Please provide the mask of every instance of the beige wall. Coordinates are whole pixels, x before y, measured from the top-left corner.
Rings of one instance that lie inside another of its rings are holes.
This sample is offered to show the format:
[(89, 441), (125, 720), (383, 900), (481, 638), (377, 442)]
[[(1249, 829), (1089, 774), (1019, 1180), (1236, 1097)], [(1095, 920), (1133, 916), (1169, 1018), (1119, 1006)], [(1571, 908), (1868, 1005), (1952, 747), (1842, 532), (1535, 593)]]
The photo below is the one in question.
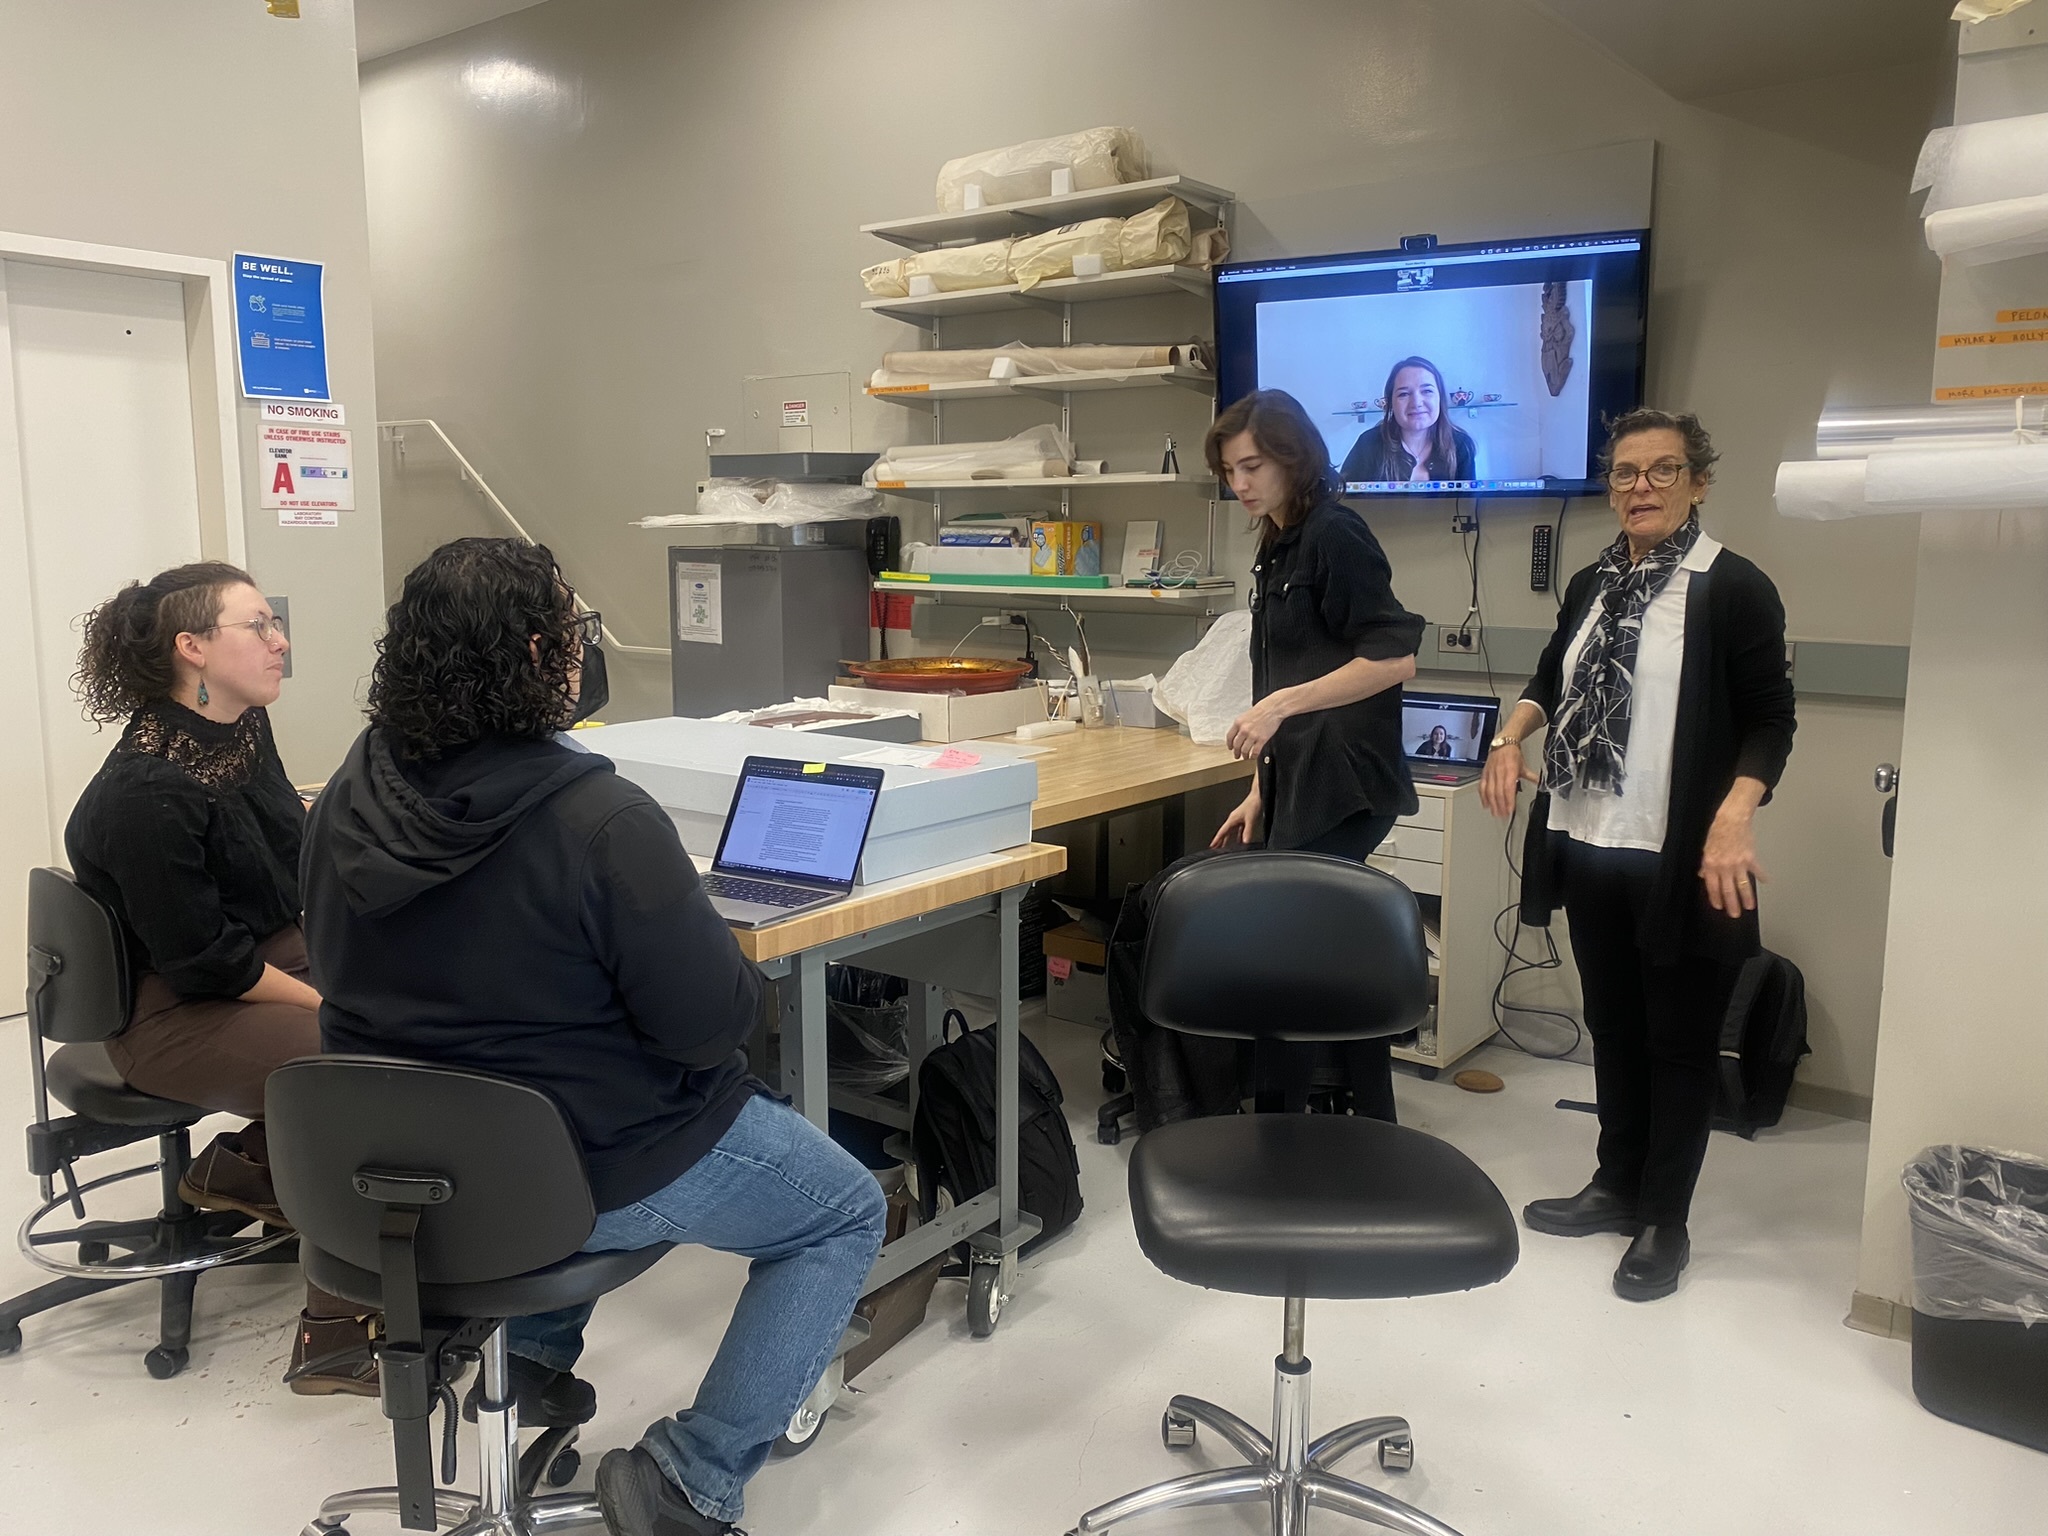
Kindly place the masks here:
[[(362, 94), (386, 415), (437, 417), (628, 641), (652, 641), (666, 626), (662, 542), (628, 519), (682, 509), (703, 466), (701, 428), (737, 425), (742, 376), (846, 370), (859, 384), (884, 349), (917, 345), (908, 327), (861, 313), (857, 269), (888, 252), (856, 226), (929, 208), (935, 167), (951, 154), (1099, 122), (1138, 126), (1160, 164), (1237, 191), (1242, 250), (1367, 248), (1423, 228), (1448, 239), (1602, 226), (1622, 188), (1596, 176), (1629, 143), (1657, 144), (1650, 398), (1703, 413), (1726, 455), (1708, 524), (1780, 581), (1796, 638), (1902, 643), (1910, 630), (1915, 527), (1903, 518), (1821, 528), (1781, 522), (1769, 501), (1777, 461), (1807, 454), (1822, 404), (1924, 399), (1936, 276), (1904, 192), (1914, 150), (1936, 111), (1942, 63), (1682, 104), (1530, 5), (1498, 0), (1448, 8), (1407, 0), (1291, 0), (1263, 8), (1249, 37), (1244, 7), (1213, 0), (1048, 1), (1027, 9), (975, 0), (905, 14), (875, 0), (768, 0), (739, 7), (629, 0), (554, 1), (366, 67)], [(1870, 767), (1897, 751), (1897, 708), (1809, 699), (1791, 772), (1762, 832), (1773, 873), (1766, 936), (1807, 968), (1815, 1007), (1810, 1081), (1850, 1096), (1870, 1093), (1887, 868), (1877, 849)], [(1467, 568), (1444, 511), (1374, 513), (1405, 603), (1437, 620), (1463, 615)], [(1529, 527), (1556, 508), (1490, 504), (1479, 559), (1489, 623), (1543, 625), (1551, 599), (1527, 590)], [(1083, 450), (1140, 465), (1174, 429), (1186, 458), (1206, 416), (1198, 400), (1163, 408), (1101, 395), (1076, 410)], [(487, 527), (464, 492), (425, 466), (392, 501), (392, 554)], [(1204, 308), (1163, 306), (1109, 319), (1076, 311), (1077, 339), (1172, 339), (1209, 326)], [(1192, 638), (1185, 625), (1127, 619), (1097, 640), (1113, 666), (1142, 670)], [(667, 708), (661, 667), (629, 661), (613, 668), (617, 717)], [(1176, 548), (1202, 541), (1202, 503), (1157, 492), (1108, 517), (1165, 516)], [(855, 447), (921, 436), (925, 417), (857, 399)], [(1584, 563), (1604, 540), (1604, 505), (1581, 502), (1570, 514), (1561, 569)], [(1027, 314), (949, 333), (947, 342), (1042, 337), (1048, 320)], [(992, 406), (948, 421), (951, 438), (1015, 431), (1029, 416)], [(1220, 566), (1242, 573), (1250, 546), (1225, 508)]]
[(238, 406), (249, 568), (263, 587), (292, 598), (295, 673), (273, 714), (287, 768), (300, 780), (324, 779), (361, 723), (356, 701), (381, 613), (381, 521), (372, 424), (376, 418), (367, 240), (352, 8), (348, 0), (304, 0), (300, 21), (274, 20), (256, 0), (108, 0), (92, 5), (0, 0), (0, 230), (228, 261), (236, 249), (323, 261), (331, 386), (357, 434), (357, 508), (334, 529), (285, 529), (258, 508), (256, 406)]
[[(1921, 530), (1899, 807), (1897, 868), (1892, 890), (1858, 1292), (1879, 1302), (1909, 1303), (1912, 1264), (1900, 1170), (1923, 1147), (1952, 1141), (2048, 1157), (2048, 947), (2042, 936), (2048, 924), (2048, 808), (2030, 771), (2048, 752), (2048, 515), (2038, 510), (1928, 514)], [(2048, 44), (2039, 42), (2038, 19), (2022, 14), (1984, 26), (1978, 40), (2007, 48), (1966, 55), (1959, 67), (1955, 121), (1973, 122), (2048, 110)], [(2048, 257), (2034, 257), (2028, 278), (2048, 285)], [(1859, 1305), (1859, 1314), (1881, 1326), (1881, 1313)], [(1947, 281), (1969, 282), (1967, 269)]]

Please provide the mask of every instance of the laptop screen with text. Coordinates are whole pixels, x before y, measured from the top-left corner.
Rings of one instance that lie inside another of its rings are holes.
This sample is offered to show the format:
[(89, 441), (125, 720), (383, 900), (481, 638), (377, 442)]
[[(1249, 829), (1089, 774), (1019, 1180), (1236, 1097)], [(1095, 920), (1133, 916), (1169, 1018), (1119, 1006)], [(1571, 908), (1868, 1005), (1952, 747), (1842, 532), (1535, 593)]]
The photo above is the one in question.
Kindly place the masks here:
[(720, 871), (851, 884), (857, 867), (880, 786), (879, 770), (804, 773), (805, 765), (750, 759), (742, 775), (714, 866)]

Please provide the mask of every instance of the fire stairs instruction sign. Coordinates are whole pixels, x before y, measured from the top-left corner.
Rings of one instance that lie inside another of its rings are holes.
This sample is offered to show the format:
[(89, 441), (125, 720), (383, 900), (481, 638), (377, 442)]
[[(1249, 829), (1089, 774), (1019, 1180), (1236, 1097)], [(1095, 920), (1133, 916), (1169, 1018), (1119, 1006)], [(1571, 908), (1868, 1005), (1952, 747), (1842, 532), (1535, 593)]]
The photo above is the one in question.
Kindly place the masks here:
[(338, 526), (338, 511), (354, 511), (351, 430), (344, 428), (299, 425), (266, 420), (259, 429), (260, 506), (278, 511), (280, 526)]

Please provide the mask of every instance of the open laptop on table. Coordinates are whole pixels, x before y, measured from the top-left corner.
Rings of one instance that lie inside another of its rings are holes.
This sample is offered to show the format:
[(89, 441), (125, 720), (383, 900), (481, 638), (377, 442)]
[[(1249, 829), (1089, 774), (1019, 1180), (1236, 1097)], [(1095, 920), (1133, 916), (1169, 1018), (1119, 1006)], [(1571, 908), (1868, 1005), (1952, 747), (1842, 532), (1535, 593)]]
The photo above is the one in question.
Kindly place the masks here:
[(851, 890), (885, 774), (880, 768), (750, 756), (745, 759), (711, 871), (703, 880), (715, 910), (732, 925), (752, 930), (845, 898)]
[(1415, 782), (1458, 786), (1476, 780), (1482, 772), (1491, 739), (1498, 731), (1499, 702), (1495, 697), (1452, 693), (1439, 694), (1404, 691), (1402, 702), (1402, 743)]

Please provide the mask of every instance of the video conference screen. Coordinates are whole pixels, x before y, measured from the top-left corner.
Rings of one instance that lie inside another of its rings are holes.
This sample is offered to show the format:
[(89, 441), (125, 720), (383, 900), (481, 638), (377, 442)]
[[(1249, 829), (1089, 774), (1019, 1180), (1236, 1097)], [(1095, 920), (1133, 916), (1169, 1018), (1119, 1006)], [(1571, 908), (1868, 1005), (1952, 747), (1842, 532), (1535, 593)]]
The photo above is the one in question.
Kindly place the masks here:
[(1465, 766), (1483, 761), (1497, 724), (1498, 706), (1490, 701), (1449, 696), (1434, 697), (1410, 693), (1402, 701), (1402, 736), (1407, 757)]
[(1256, 388), (1280, 388), (1299, 399), (1323, 434), (1333, 471), (1348, 496), (1568, 495), (1594, 493), (1604, 420), (1641, 404), (1648, 262), (1647, 230), (1225, 265), (1215, 275), (1220, 402), (1226, 404)]

